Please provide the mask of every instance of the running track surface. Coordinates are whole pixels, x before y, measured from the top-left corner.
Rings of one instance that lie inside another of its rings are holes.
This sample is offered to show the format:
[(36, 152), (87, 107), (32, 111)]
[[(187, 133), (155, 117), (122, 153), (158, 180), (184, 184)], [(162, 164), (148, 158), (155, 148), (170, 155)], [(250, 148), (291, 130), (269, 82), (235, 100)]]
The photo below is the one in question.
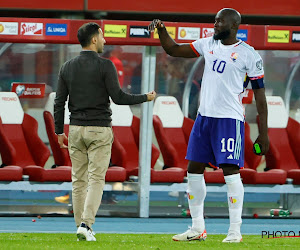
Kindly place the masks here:
[[(96, 218), (96, 222), (93, 226), (93, 230), (97, 233), (129, 233), (158, 234), (174, 234), (186, 231), (189, 225), (191, 225), (191, 219), (185, 218), (110, 218), (104, 217), (106, 218)], [(40, 219), (36, 217), (0, 217), (0, 232), (4, 232), (13, 233), (17, 232), (22, 233), (75, 233), (76, 229), (73, 217), (44, 217)], [(300, 230), (300, 219), (243, 219), (242, 234), (262, 235), (262, 231), (293, 231), (298, 233)], [(227, 234), (229, 223), (229, 219), (206, 219), (205, 221), (208, 234)], [(31, 222), (34, 218), (37, 222)]]

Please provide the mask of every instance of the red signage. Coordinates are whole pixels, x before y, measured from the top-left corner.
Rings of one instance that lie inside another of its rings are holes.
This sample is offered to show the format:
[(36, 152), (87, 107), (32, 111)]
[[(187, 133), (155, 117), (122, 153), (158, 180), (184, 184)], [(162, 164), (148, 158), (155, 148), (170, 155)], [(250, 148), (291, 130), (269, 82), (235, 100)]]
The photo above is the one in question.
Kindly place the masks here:
[[(50, 43), (64, 43), (70, 40), (70, 20), (50, 19), (24, 18), (0, 18), (0, 42), (6, 41), (13, 42), (41, 43), (45, 42)], [(78, 40), (75, 36), (75, 42)], [(77, 29), (76, 32), (77, 35)]]
[[(156, 32), (148, 34), (147, 29), (150, 21), (132, 21), (110, 20), (74, 20), (52, 19), (30, 18), (0, 18), (0, 43), (44, 43), (67, 44), (78, 44), (77, 31), (84, 23), (91, 22), (97, 22), (104, 32), (105, 38), (107, 45), (132, 45), (155, 46), (161, 46)], [(257, 50), (266, 50), (270, 49), (277, 50), (300, 50), (300, 26), (279, 26), (257, 25), (240, 25), (237, 37), (251, 45)], [(194, 36), (186, 36), (184, 40), (179, 35), (184, 27), (185, 32), (190, 31), (194, 35), (193, 31), (197, 30), (196, 34), (199, 36), (199, 28), (201, 38), (207, 37), (213, 35), (213, 24), (197, 23), (164, 22), (170, 34), (176, 42), (181, 43), (184, 41), (186, 44), (195, 40)]]
[(17, 94), (19, 98), (43, 98), (45, 94), (45, 83), (29, 83), (13, 82), (11, 91), (16, 93)]
[(254, 94), (252, 89), (246, 89), (245, 92), (245, 94), (242, 100), (242, 103), (245, 104), (252, 104), (252, 102)]
[(295, 43), (295, 37), (293, 37), (294, 34), (298, 32), (300, 33), (300, 27), (298, 26), (276, 26), (266, 25), (265, 28), (265, 45), (275, 50), (276, 49), (300, 50), (300, 43)]
[(39, 36), (43, 35), (43, 23), (21, 23), (21, 29), (20, 34), (23, 35), (39, 35)]

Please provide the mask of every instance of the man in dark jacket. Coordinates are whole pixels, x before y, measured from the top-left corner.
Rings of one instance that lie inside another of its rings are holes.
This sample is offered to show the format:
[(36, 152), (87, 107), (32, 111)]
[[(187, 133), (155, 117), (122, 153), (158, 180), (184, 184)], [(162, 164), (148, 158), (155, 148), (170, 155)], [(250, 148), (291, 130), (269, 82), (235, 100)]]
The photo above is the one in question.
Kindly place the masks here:
[[(72, 164), (72, 192), (73, 208), (76, 226), (78, 227), (77, 236), (79, 240), (96, 241), (91, 227), (95, 220), (96, 213), (100, 205), (105, 181), (106, 172), (108, 168), (111, 155), (111, 148), (113, 140), (113, 134), (111, 126), (111, 113), (109, 96), (117, 104), (126, 105), (142, 103), (148, 101), (152, 101), (156, 95), (155, 91), (150, 92), (142, 95), (133, 95), (123, 92), (120, 87), (116, 70), (113, 64), (110, 60), (99, 57), (98, 53), (102, 53), (105, 42), (102, 31), (99, 25), (95, 23), (87, 23), (79, 28), (77, 36), (82, 48), (80, 55), (64, 63), (59, 72), (58, 83), (54, 108), (55, 128), (55, 132), (58, 136), (58, 142), (62, 148), (68, 148), (70, 156)], [(68, 143), (68, 147), (64, 143), (66, 136), (64, 133), (64, 106), (69, 96), (70, 123)]]

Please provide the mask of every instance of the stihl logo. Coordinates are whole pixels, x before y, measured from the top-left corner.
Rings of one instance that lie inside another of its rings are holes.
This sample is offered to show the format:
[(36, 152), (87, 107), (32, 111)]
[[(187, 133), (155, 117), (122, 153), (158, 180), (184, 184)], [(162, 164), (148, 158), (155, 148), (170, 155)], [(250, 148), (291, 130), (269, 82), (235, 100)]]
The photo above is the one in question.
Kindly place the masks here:
[(42, 35), (43, 33), (43, 23), (22, 23), (21, 26), (21, 35)]
[(280, 102), (269, 101), (268, 104), (271, 105), (277, 105), (281, 106), (282, 104), (282, 102), (278, 101)]
[(205, 38), (210, 37), (214, 35), (214, 29), (212, 28), (203, 28), (202, 34), (202, 38)]
[(176, 102), (174, 101), (162, 101), (162, 104), (167, 105), (176, 105)]
[(17, 98), (15, 97), (2, 97), (2, 100), (5, 101), (17, 101)]

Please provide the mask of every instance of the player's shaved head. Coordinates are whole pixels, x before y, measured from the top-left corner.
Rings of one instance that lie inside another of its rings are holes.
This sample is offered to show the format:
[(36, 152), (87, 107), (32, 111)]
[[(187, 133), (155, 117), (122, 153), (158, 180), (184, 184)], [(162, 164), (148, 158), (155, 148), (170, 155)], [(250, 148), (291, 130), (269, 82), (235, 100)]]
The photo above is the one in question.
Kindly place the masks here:
[(221, 14), (224, 15), (227, 19), (228, 17), (230, 21), (234, 24), (236, 24), (236, 28), (238, 29), (238, 27), (241, 23), (241, 16), (239, 12), (234, 9), (230, 8), (225, 8), (221, 10), (220, 10), (217, 15), (219, 14), (220, 16)]

